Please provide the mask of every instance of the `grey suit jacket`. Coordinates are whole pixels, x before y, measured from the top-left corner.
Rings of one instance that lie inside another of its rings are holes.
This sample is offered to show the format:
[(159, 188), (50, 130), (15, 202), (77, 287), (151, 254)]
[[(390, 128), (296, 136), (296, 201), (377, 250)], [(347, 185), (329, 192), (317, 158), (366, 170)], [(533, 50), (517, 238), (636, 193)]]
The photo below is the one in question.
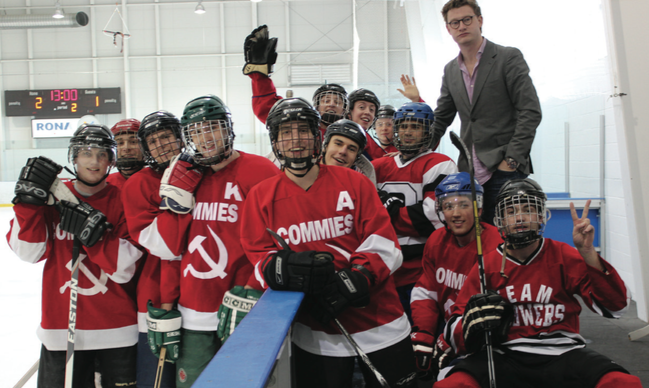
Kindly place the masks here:
[[(458, 112), (461, 120), (461, 137), (471, 152), (474, 145), (478, 157), (492, 172), (496, 170), (501, 161), (510, 156), (520, 163), (518, 170), (526, 174), (533, 172), (530, 157), (530, 152), (537, 128), (541, 120), (541, 108), (535, 88), (529, 75), (529, 69), (521, 53), (517, 48), (500, 46), (487, 40), (477, 71), (477, 76), (473, 94), (473, 103), (469, 102), (461, 71), (456, 57), (445, 66), (440, 96), (435, 110), (434, 135), (433, 144), (442, 137)], [(460, 171), (469, 171), (466, 159), (457, 161)]]

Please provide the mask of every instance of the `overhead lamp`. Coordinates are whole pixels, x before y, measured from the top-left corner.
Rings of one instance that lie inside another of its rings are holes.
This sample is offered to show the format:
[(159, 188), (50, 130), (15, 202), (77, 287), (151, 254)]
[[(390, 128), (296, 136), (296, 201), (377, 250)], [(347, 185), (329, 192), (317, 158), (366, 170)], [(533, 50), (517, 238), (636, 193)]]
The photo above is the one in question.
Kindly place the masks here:
[(199, 1), (196, 7), (194, 12), (197, 14), (202, 14), (206, 13), (206, 11), (203, 5), (202, 6), (202, 1), (203, 0)]
[(53, 18), (58, 19), (64, 18), (64, 14), (62, 10), (61, 6), (58, 0), (57, 0), (55, 4), (55, 11), (52, 16)]
[(263, 1), (261, 0), (251, 0), (251, 2), (257, 3)]

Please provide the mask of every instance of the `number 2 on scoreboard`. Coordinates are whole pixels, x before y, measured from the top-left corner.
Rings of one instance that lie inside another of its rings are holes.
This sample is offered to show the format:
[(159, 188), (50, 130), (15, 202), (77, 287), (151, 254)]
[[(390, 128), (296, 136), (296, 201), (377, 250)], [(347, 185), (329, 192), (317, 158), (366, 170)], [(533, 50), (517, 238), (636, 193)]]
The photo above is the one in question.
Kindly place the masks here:
[(41, 97), (36, 97), (36, 101), (35, 106), (36, 109), (42, 109), (42, 104), (43, 98)]

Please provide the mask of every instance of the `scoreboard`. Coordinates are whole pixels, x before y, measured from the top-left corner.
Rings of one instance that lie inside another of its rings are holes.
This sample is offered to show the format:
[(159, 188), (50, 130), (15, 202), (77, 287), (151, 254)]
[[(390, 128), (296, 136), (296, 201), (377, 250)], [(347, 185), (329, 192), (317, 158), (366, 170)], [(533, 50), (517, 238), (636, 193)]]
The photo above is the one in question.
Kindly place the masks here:
[(36, 118), (72, 118), (86, 115), (109, 114), (121, 114), (121, 89), (117, 88), (51, 89), (41, 90), (5, 90), (5, 115), (9, 117), (14, 116), (32, 116)]

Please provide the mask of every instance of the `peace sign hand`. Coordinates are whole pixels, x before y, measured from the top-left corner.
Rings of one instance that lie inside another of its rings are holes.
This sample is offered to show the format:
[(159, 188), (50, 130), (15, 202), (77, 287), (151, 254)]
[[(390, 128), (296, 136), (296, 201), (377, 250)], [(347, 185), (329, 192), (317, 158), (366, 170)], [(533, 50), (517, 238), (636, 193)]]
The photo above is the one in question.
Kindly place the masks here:
[(573, 241), (575, 246), (588, 265), (604, 271), (604, 269), (600, 262), (599, 257), (593, 245), (594, 239), (595, 229), (593, 225), (592, 226), (588, 217), (587, 217), (591, 200), (587, 200), (583, 210), (581, 218), (578, 217), (577, 212), (575, 208), (574, 203), (570, 202), (570, 209), (573, 222)]

